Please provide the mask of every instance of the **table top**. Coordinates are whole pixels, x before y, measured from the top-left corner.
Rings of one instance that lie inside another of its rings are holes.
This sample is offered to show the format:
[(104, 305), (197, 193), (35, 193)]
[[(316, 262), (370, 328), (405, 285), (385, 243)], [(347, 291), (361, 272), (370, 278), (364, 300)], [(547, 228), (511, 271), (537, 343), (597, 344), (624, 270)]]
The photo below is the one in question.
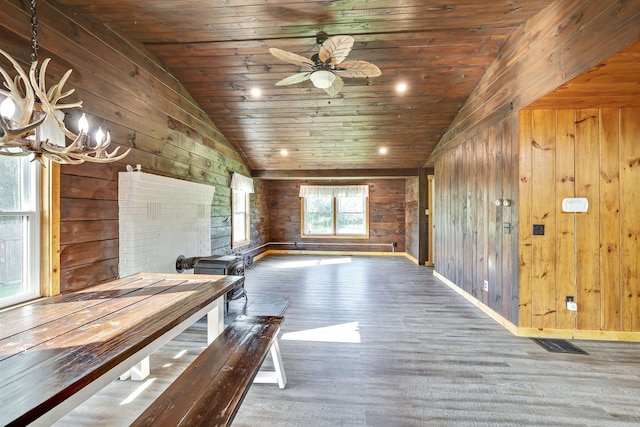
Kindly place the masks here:
[(34, 420), (88, 385), (197, 313), (215, 302), (244, 278), (237, 276), (225, 276), (185, 274), (143, 274), (130, 276), (70, 293), (49, 298), (0, 313), (0, 424), (25, 424)]

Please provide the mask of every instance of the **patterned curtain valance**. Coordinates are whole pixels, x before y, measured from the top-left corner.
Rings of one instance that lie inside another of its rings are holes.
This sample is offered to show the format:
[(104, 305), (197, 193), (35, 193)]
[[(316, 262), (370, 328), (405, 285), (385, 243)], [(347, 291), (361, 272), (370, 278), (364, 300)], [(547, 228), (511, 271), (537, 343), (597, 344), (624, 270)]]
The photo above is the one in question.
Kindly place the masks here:
[(356, 185), (334, 186), (321, 186), (301, 185), (299, 197), (369, 197), (369, 185)]
[(249, 177), (233, 172), (231, 179), (231, 186), (230, 184), (231, 189), (243, 191), (247, 193), (254, 193), (253, 179)]

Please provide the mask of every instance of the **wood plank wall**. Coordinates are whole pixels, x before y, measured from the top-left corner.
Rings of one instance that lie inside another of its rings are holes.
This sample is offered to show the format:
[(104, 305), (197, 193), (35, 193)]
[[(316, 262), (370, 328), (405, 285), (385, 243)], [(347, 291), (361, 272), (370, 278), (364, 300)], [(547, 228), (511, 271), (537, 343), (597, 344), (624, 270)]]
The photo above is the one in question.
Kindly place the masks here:
[[(435, 246), (434, 262), (437, 271), (513, 323), (517, 323), (518, 305), (517, 278), (517, 250), (517, 220), (518, 204), (509, 182), (513, 182), (517, 170), (513, 170), (513, 142), (511, 121), (506, 119), (475, 135), (470, 135), (468, 140), (438, 159), (436, 167), (435, 192), (434, 196)], [(506, 200), (513, 202), (511, 206), (496, 206), (496, 200)], [(484, 290), (484, 280), (488, 280), (488, 291)]]
[[(435, 217), (435, 268), (437, 272), (488, 305), (500, 315), (518, 325), (518, 309), (512, 305), (521, 290), (531, 288), (530, 275), (517, 277), (518, 257), (527, 256), (533, 248), (514, 244), (520, 228), (531, 229), (531, 216), (518, 216), (519, 202), (518, 191), (518, 162), (531, 162), (524, 152), (521, 156), (518, 149), (519, 124), (517, 112), (562, 84), (640, 39), (640, 3), (620, 0), (558, 0), (515, 31), (479, 83), (428, 161), (435, 165), (436, 184)], [(489, 202), (510, 191), (515, 205), (500, 212)], [(485, 274), (489, 279), (489, 296), (478, 291), (478, 282)], [(504, 215), (510, 213), (511, 235), (500, 234), (501, 223), (507, 222)], [(512, 269), (510, 279), (505, 280), (505, 265)], [(581, 155), (580, 160), (586, 165), (593, 159)], [(543, 193), (540, 200), (556, 203)], [(553, 275), (566, 275), (566, 271), (553, 271)], [(511, 154), (499, 153), (506, 148), (512, 149)], [(491, 289), (492, 284), (501, 287), (501, 291)], [(535, 169), (537, 175), (543, 174), (543, 170)], [(594, 246), (584, 249), (594, 253)], [(519, 316), (531, 317), (527, 312)], [(473, 230), (468, 224), (478, 225)], [(628, 256), (637, 256), (637, 250)], [(505, 306), (508, 297), (512, 303)], [(591, 300), (585, 304), (596, 304)]]
[[(405, 252), (405, 213), (406, 209), (405, 196), (405, 178), (401, 179), (357, 180), (323, 182), (313, 181), (291, 181), (279, 180), (265, 181), (265, 191), (267, 195), (271, 242), (300, 242), (299, 247), (291, 246), (275, 246), (270, 249), (341, 251), (374, 252), (392, 252), (391, 243), (397, 242), (396, 252)], [(324, 183), (331, 185), (362, 185), (366, 184), (370, 186), (369, 207), (369, 218), (370, 222), (369, 239), (344, 239), (324, 238), (318, 239), (301, 237), (301, 204), (299, 196), (300, 185), (320, 185)], [(341, 246), (325, 245), (331, 243), (346, 244)], [(360, 246), (363, 244), (376, 244), (376, 246)]]
[[(125, 164), (141, 164), (144, 171), (172, 177), (215, 185), (217, 189), (212, 222), (218, 234), (212, 238), (212, 253), (228, 253), (230, 249), (230, 221), (220, 226), (221, 218), (228, 217), (230, 202), (228, 187), (230, 173), (234, 171), (250, 175), (246, 162), (230, 145), (207, 116), (194, 102), (179, 82), (156, 61), (154, 55), (141, 46), (119, 36), (107, 28), (62, 7), (54, 6), (44, 1), (38, 1), (40, 58), (52, 57), (49, 69), (51, 83), (58, 78), (69, 68), (74, 68), (67, 87), (76, 89), (74, 99), (81, 99), (92, 127), (100, 126), (110, 131), (115, 146), (132, 147), (132, 153), (121, 163), (109, 165), (62, 166), (61, 171), (61, 286), (62, 292), (116, 278), (118, 259), (117, 172), (125, 169)], [(16, 0), (0, 0), (0, 43), (3, 49), (28, 64), (30, 56), (30, 26), (29, 3)], [(79, 116), (78, 110), (68, 116), (72, 130)]]
[(406, 179), (406, 205), (405, 228), (405, 251), (412, 257), (417, 260), (419, 259), (420, 232), (419, 221), (419, 186), (420, 182), (418, 177), (415, 177)]
[[(636, 206), (640, 196), (640, 143), (640, 108), (572, 110), (525, 110), (520, 113), (520, 152), (522, 157), (520, 186), (522, 226), (519, 245), (528, 249), (521, 254), (520, 273), (521, 287), (520, 326), (541, 329), (571, 329), (605, 331), (640, 331), (639, 309), (640, 305), (640, 209)], [(589, 212), (575, 214), (562, 212), (562, 199), (568, 197), (585, 197), (589, 203)], [(578, 305), (577, 317), (573, 318), (566, 308), (565, 296), (573, 296)], [(545, 225), (545, 235), (532, 235), (532, 223)]]

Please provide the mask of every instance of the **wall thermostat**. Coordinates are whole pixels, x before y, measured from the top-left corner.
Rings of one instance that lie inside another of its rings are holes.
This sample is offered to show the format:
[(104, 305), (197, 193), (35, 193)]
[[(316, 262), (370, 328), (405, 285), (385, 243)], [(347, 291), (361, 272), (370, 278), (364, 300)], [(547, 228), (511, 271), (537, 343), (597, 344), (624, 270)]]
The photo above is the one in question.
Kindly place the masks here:
[(565, 198), (562, 202), (562, 208), (564, 212), (587, 212), (588, 208), (588, 198)]

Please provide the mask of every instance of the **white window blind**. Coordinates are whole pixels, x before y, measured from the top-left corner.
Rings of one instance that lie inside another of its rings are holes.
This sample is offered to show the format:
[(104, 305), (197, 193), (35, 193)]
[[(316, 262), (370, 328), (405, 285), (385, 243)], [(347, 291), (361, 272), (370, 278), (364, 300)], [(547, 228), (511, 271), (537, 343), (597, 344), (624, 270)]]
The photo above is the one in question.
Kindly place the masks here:
[(300, 190), (299, 197), (369, 197), (369, 185), (356, 185), (334, 186), (321, 186), (301, 185)]
[(231, 186), (230, 184), (231, 189), (236, 190), (242, 191), (246, 193), (254, 193), (253, 178), (249, 177), (233, 172), (231, 179)]

